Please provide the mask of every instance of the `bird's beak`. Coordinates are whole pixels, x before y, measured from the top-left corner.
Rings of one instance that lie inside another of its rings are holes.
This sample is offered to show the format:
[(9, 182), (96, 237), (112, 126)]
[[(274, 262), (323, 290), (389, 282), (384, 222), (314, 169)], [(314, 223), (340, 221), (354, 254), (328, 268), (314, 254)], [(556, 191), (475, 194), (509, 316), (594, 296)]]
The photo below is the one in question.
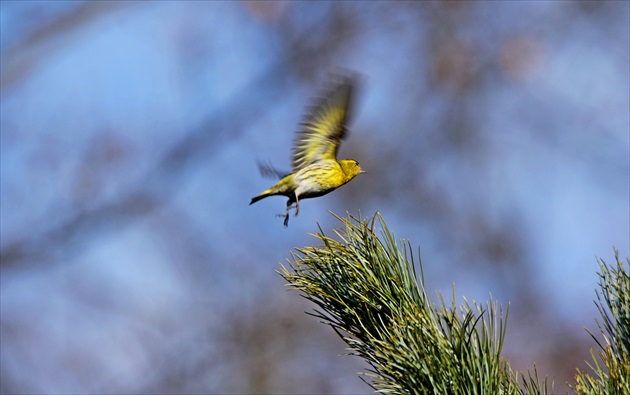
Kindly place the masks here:
[(359, 174), (363, 173), (367, 173), (365, 170), (361, 169), (360, 168)]

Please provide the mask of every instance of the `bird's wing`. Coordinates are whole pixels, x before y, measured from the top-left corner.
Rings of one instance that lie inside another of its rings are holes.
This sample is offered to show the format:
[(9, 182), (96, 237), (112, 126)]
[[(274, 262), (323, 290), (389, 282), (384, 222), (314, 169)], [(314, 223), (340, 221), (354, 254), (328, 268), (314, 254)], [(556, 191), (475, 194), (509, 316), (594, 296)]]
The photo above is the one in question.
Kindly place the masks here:
[(340, 142), (346, 134), (346, 124), (349, 118), (350, 106), (355, 85), (355, 79), (349, 76), (339, 76), (335, 78), (333, 88), (328, 95), (320, 99), (309, 113), (298, 132), (294, 142), (292, 161), (292, 171), (295, 172), (319, 160), (326, 159), (331, 159), (335, 160)]
[(279, 170), (272, 165), (270, 161), (264, 163), (259, 161), (258, 164), (259, 170), (261, 175), (266, 178), (274, 178), (281, 179), (291, 174), (291, 173), (284, 171)]

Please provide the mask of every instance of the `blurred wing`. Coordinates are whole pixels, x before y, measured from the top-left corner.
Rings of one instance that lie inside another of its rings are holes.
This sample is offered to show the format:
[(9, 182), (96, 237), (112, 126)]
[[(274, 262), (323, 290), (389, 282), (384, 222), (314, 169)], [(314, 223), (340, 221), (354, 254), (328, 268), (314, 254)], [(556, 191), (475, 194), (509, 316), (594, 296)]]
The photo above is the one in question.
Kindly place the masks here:
[(290, 173), (279, 170), (272, 165), (270, 161), (264, 163), (259, 161), (258, 164), (259, 170), (261, 175), (266, 178), (274, 178), (281, 179), (289, 175)]
[(329, 95), (323, 98), (313, 107), (297, 134), (294, 144), (292, 162), (292, 171), (295, 172), (321, 159), (336, 159), (339, 144), (346, 134), (346, 124), (348, 120), (352, 96), (355, 84), (351, 77), (342, 77), (332, 90)]

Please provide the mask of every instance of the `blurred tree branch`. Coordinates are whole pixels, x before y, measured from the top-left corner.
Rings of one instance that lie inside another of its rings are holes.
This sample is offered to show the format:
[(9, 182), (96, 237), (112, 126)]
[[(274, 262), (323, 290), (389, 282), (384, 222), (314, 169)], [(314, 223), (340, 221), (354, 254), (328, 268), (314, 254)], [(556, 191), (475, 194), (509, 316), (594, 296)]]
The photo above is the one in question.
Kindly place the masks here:
[[(255, 119), (268, 110), (259, 103), (275, 102), (285, 91), (286, 85), (294, 75), (286, 72), (287, 69), (298, 70), (303, 66), (309, 71), (314, 65), (309, 53), (318, 52), (318, 63), (324, 63), (338, 51), (343, 41), (331, 31), (323, 30), (323, 34), (314, 35), (312, 25), (321, 26), (320, 20), (316, 20), (307, 25), (291, 26), (298, 31), (291, 34), (281, 33), (286, 50), (278, 60), (269, 66), (220, 107), (211, 109), (201, 124), (185, 133), (141, 179), (137, 184), (124, 191), (118, 198), (89, 209), (69, 209), (69, 216), (60, 223), (49, 227), (42, 226), (21, 239), (6, 243), (0, 251), (0, 265), (5, 266), (36, 260), (52, 253), (63, 253), (65, 247), (75, 248), (83, 243), (88, 232), (107, 232), (118, 228), (123, 224), (151, 213), (160, 208), (177, 190), (187, 169), (201, 161), (206, 160), (224, 144), (239, 137)], [(8, 54), (8, 68), (2, 70), (3, 89), (17, 82), (34, 70), (37, 63), (46, 60), (42, 53), (49, 43), (82, 27), (120, 2), (88, 2), (79, 6), (70, 13), (32, 33), (15, 52)], [(20, 59), (30, 59), (33, 63), (24, 68)], [(318, 48), (332, 46), (324, 56)], [(307, 39), (310, 45), (304, 48), (298, 44)]]
[[(84, 1), (79, 3), (69, 11), (45, 23), (40, 24), (17, 43), (12, 45), (2, 57), (1, 66), (0, 95), (27, 77), (37, 68), (42, 66), (54, 53), (71, 44), (73, 33), (82, 28), (93, 23), (96, 19), (104, 17), (114, 11), (139, 2), (135, 1)], [(73, 37), (78, 40), (79, 35)]]
[(220, 109), (215, 109), (198, 127), (188, 132), (164, 154), (154, 167), (142, 179), (139, 183), (124, 191), (118, 199), (107, 202), (97, 207), (85, 210), (73, 210), (68, 218), (60, 224), (49, 229), (43, 227), (34, 231), (24, 239), (4, 245), (0, 253), (0, 259), (3, 266), (37, 258), (47, 254), (61, 245), (75, 245), (81, 241), (86, 232), (113, 230), (123, 223), (148, 214), (162, 206), (178, 189), (188, 168), (205, 159), (230, 140), (238, 137), (264, 110), (256, 105), (261, 102), (275, 100), (282, 92), (288, 77), (272, 67), (266, 74), (260, 76), (238, 93)]

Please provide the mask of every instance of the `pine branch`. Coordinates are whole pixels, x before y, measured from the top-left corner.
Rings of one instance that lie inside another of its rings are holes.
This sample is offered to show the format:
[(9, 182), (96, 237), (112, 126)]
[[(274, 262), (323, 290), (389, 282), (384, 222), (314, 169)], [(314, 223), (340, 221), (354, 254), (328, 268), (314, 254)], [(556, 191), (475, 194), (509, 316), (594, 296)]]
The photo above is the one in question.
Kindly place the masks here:
[(593, 364), (589, 364), (595, 377), (578, 370), (575, 389), (578, 394), (611, 394), (630, 394), (630, 277), (628, 271), (619, 258), (617, 250), (615, 253), (616, 265), (608, 265), (603, 260), (597, 259), (600, 266), (600, 280), (599, 284), (601, 291), (597, 293), (596, 304), (604, 322), (597, 324), (603, 341), (598, 340), (594, 334), (587, 330), (599, 347), (598, 353), (591, 349)]
[[(337, 217), (345, 227), (335, 232), (340, 241), (324, 236), (322, 230), (314, 235), (323, 243), (315, 247), (299, 248), (279, 271), (290, 287), (303, 292), (306, 298), (316, 304), (318, 308), (313, 315), (332, 328), (347, 343), (351, 355), (356, 355), (364, 359), (370, 367), (363, 375), (363, 379), (378, 392), (396, 394), (521, 394), (546, 393), (546, 379), (541, 383), (535, 370), (524, 382), (525, 391), (518, 388), (519, 376), (500, 355), (506, 328), (507, 314), (492, 300), (484, 305), (466, 301), (460, 307), (454, 303), (448, 308), (441, 296), (437, 305), (431, 302), (425, 291), (420, 261), (417, 265), (421, 274), (418, 278), (413, 254), (409, 242), (402, 240), (399, 244), (377, 212), (371, 219)], [(376, 233), (376, 227), (380, 228), (380, 238)]]

